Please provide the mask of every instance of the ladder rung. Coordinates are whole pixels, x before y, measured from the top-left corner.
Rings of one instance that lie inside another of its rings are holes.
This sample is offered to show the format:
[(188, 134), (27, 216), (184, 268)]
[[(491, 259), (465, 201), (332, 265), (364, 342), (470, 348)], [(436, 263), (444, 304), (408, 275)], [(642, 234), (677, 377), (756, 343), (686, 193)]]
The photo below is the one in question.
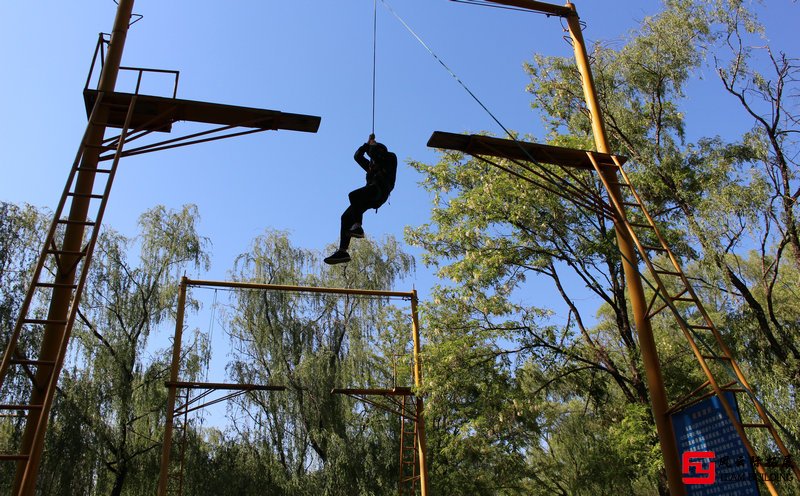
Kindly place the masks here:
[(678, 297), (674, 297), (670, 299), (673, 301), (693, 302), (696, 301), (692, 298), (687, 296), (680, 296)]
[(46, 283), (36, 282), (35, 285), (38, 286), (50, 288), (73, 288), (71, 289), (77, 288), (77, 284), (55, 283)]
[(29, 457), (29, 455), (19, 454), (0, 454), (0, 461), (8, 461), (23, 460), (27, 460)]
[(665, 248), (660, 246), (642, 245), (642, 248), (646, 250), (659, 251), (666, 252), (669, 251)]
[(75, 170), (80, 172), (81, 171), (87, 171), (97, 173), (102, 173), (109, 174), (113, 171), (109, 169), (92, 168), (82, 167), (76, 167)]
[(55, 324), (66, 325), (68, 320), (38, 319), (23, 319), (22, 323), (29, 324), (42, 324), (46, 325), (51, 324)]
[(704, 325), (688, 325), (688, 327), (695, 329), (711, 330), (714, 329), (710, 326), (706, 325), (702, 324)]
[(648, 319), (653, 317), (665, 309), (669, 307), (669, 305), (665, 303), (659, 307), (655, 310), (649, 313), (647, 316)]
[(45, 251), (49, 254), (72, 255), (77, 256), (81, 256), (85, 255), (85, 251), (65, 250), (59, 250), (49, 249)]
[(742, 393), (746, 393), (748, 391), (744, 388), (738, 387), (724, 387), (720, 389), (728, 392)]
[(35, 405), (13, 404), (0, 404), (0, 410), (35, 410), (42, 409), (44, 405)]
[(636, 227), (654, 229), (654, 227), (653, 226), (649, 224), (639, 223), (629, 222), (629, 225)]
[(628, 187), (631, 188), (631, 186), (630, 184), (625, 182), (621, 182), (609, 181), (609, 184), (611, 184)]
[(55, 365), (56, 361), (46, 360), (39, 360), (27, 359), (11, 358), (9, 363), (13, 363), (23, 365), (32, 365), (36, 366), (47, 365)]
[(78, 193), (70, 192), (66, 194), (69, 196), (80, 198), (102, 199), (104, 198), (104, 196), (99, 194), (94, 194)]
[(766, 424), (760, 423), (742, 423), (741, 426), (745, 428), (769, 428), (770, 426)]
[(655, 272), (659, 274), (669, 275), (676, 276), (680, 276), (683, 274), (680, 272), (673, 271), (658, 269), (654, 269)]
[(59, 219), (57, 222), (61, 224), (81, 225), (88, 226), (94, 226), (96, 223), (93, 221), (79, 221), (67, 219)]
[(635, 207), (639, 208), (640, 207), (642, 206), (638, 203), (634, 202), (624, 202), (624, 201), (620, 203), (624, 206)]
[(702, 358), (708, 360), (723, 360), (730, 361), (733, 359), (731, 358), (726, 356), (706, 355), (702, 355)]
[(111, 150), (115, 148), (115, 147), (108, 145), (85, 144), (84, 144), (85, 149), (86, 148), (90, 148), (104, 150)]

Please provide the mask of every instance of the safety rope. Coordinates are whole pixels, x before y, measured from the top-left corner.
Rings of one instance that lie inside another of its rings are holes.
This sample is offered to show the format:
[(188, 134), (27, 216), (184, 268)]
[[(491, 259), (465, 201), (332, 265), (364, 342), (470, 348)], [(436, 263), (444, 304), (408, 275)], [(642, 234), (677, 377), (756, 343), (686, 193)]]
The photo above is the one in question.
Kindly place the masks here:
[(375, 124), (376, 102), (376, 69), (377, 47), (377, 0), (374, 0), (373, 4), (373, 55), (372, 88), (372, 122), (371, 133), (375, 135)]
[(464, 89), (492, 118), (503, 130), (507, 135), (516, 141), (512, 134), (500, 121), (467, 86), (442, 60), (400, 16), (394, 10), (385, 0), (380, 0), (387, 9), (409, 32), (445, 69)]

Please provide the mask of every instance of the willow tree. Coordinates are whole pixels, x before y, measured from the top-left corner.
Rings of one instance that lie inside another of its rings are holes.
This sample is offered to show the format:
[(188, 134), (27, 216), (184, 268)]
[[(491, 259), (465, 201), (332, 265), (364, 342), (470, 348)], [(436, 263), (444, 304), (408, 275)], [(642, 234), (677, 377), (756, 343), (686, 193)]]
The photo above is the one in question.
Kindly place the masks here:
[[(233, 344), (233, 358), (228, 371), (235, 382), (286, 385), (286, 392), (259, 392), (245, 396), (230, 410), (236, 421), (225, 434), (229, 442), (246, 446), (253, 472), (245, 476), (241, 494), (257, 494), (257, 488), (271, 487), (282, 494), (388, 494), (396, 491), (399, 418), (330, 392), (335, 387), (392, 387), (391, 350), (401, 349), (411, 339), (410, 314), (400, 317), (388, 300), (357, 296), (244, 290), (235, 292), (231, 308), (226, 311), (226, 328)], [(292, 246), (285, 232), (269, 232), (255, 239), (248, 251), (237, 259), (232, 276), (238, 281), (274, 284), (389, 290), (412, 270), (412, 257), (401, 252), (395, 240), (357, 243), (351, 254), (354, 260), (345, 267), (326, 268), (318, 253)], [(403, 342), (394, 341), (403, 334)]]
[(160, 205), (140, 215), (138, 236), (129, 238), (107, 228), (101, 233), (78, 316), (69, 360), (62, 375), (60, 395), (49, 437), (50, 450), (63, 456), (73, 452), (73, 463), (65, 464), (61, 458), (47, 457), (39, 484), (51, 494), (148, 494), (155, 490), (154, 482), (157, 478), (166, 396), (164, 382), (168, 377), (169, 356), (166, 343), (152, 343), (157, 331), (165, 332), (159, 339), (163, 340), (173, 328), (179, 278), (188, 270), (208, 269), (207, 241), (197, 233), (198, 212), (195, 206), (188, 205), (174, 212)]
[[(42, 212), (29, 205), (20, 206), (0, 201), (0, 350), (5, 351), (8, 339), (16, 322), (42, 241), (42, 234), (46, 228), (46, 219)], [(7, 404), (18, 404), (24, 402), (26, 391), (30, 381), (19, 370), (12, 367), (0, 393), (0, 402)], [(19, 442), (22, 431), (22, 417), (4, 417), (0, 423), (0, 448), (4, 452), (12, 452)], [(0, 468), (0, 491), (11, 491), (8, 485), (13, 479), (14, 463), (1, 463)], [(37, 342), (26, 336), (19, 345), (23, 353), (36, 349)], [(40, 302), (32, 302), (35, 306)]]

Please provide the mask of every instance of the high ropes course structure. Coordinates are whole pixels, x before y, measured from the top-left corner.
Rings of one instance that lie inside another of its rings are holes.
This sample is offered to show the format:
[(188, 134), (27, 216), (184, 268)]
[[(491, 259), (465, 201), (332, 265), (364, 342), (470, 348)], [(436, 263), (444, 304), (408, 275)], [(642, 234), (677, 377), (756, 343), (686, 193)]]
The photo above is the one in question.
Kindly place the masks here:
[[(780, 494), (768, 476), (769, 463), (757, 456), (750, 432), (759, 430), (782, 455), (796, 478), (800, 481), (800, 469), (778, 433), (782, 428), (758, 399), (710, 316), (623, 168), (626, 158), (613, 154), (608, 143), (577, 10), (571, 2), (562, 6), (531, 0), (450, 0), (457, 2), (534, 12), (566, 20), (591, 120), (596, 152), (518, 141), (392, 9), (385, 0), (379, 0), (388, 9), (508, 134), (509, 139), (434, 131), (428, 143), (430, 147), (460, 151), (588, 209), (597, 211), (613, 222), (633, 313), (670, 493), (675, 496), (686, 494), (671, 415), (710, 397), (718, 401), (770, 495)], [(22, 418), (23, 436), (15, 452), (0, 454), (0, 462), (15, 462), (14, 496), (34, 495), (48, 420), (98, 235), (118, 164), (123, 157), (270, 130), (316, 133), (321, 117), (177, 99), (178, 72), (120, 66), (135, 0), (119, 0), (112, 35), (99, 38), (84, 92), (88, 122), (44, 242), (16, 323), (10, 331), (0, 370), (0, 393), (10, 373), (29, 379), (29, 395), (21, 403), (0, 405), (4, 418)], [(423, 402), (413, 391), (422, 384), (419, 326), (416, 317), (416, 293), (380, 292), (412, 300), (414, 352), (413, 387), (402, 385), (389, 389), (335, 389), (332, 393), (345, 394), (374, 404), (373, 395), (390, 400), (388, 409), (401, 416), (401, 439), (398, 489), (401, 494), (429, 494), (424, 435)], [(167, 494), (174, 420), (203, 405), (192, 405), (188, 391), (235, 391), (222, 398), (244, 391), (282, 391), (280, 385), (201, 383), (179, 381), (180, 336), (187, 286), (232, 287), (233, 283), (186, 280), (182, 280), (170, 379), (167, 383), (169, 403), (158, 494)], [(664, 311), (673, 315), (707, 380), (678, 400), (667, 399), (650, 319)], [(150, 72), (174, 74), (175, 82), (172, 98), (139, 94), (139, 82)], [(208, 125), (206, 130), (130, 148), (131, 142), (154, 133), (168, 133), (179, 120)], [(366, 290), (333, 288), (269, 287), (262, 285), (257, 289), (366, 295)], [(138, 79), (134, 94), (114, 91), (119, 71), (133, 71)], [(595, 171), (608, 197), (601, 197), (575, 175), (575, 170)], [(37, 356), (25, 356), (19, 342), (41, 342)], [(33, 301), (50, 302), (46, 316), (32, 314)], [(751, 407), (751, 420), (739, 415), (737, 395)], [(92, 88), (92, 72), (99, 63), (101, 69), (97, 84)], [(644, 283), (652, 289), (652, 298), (645, 298)], [(106, 138), (108, 128), (117, 129), (119, 133)], [(375, 91), (373, 59), (373, 132)], [(556, 166), (558, 173), (542, 164)]]

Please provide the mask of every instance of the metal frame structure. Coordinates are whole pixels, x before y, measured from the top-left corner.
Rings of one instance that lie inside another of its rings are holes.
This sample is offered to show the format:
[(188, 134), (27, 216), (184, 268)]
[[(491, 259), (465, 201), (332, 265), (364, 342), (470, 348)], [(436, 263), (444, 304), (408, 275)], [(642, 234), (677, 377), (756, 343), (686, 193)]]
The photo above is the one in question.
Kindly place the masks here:
[[(13, 496), (32, 496), (35, 490), (49, 416), (84, 286), (118, 164), (122, 157), (264, 131), (282, 129), (316, 133), (320, 123), (320, 117), (177, 99), (178, 72), (120, 66), (132, 12), (134, 0), (119, 0), (112, 34), (108, 40), (101, 34), (95, 51), (84, 91), (88, 122), (39, 257), (18, 318), (9, 338), (0, 367), (0, 389), (12, 372), (29, 380), (29, 390), (18, 404), (0, 404), (0, 411), (13, 412), (0, 417), (22, 417), (24, 424), (22, 440), (14, 453), (0, 453), (0, 462), (16, 462), (16, 473), (13, 485)], [(216, 126), (209, 130), (125, 150), (125, 146), (156, 131), (169, 132), (176, 121), (192, 121)], [(175, 86), (171, 97), (157, 97), (139, 93), (142, 76), (152, 72), (175, 74)], [(138, 73), (135, 94), (114, 91), (120, 70), (131, 70)], [(33, 301), (50, 301), (46, 318), (34, 314)], [(89, 86), (98, 57), (101, 68), (97, 86), (94, 90)], [(39, 343), (38, 356), (30, 356), (20, 342)], [(119, 136), (105, 137), (108, 127), (121, 129)], [(104, 160), (112, 163), (106, 169), (98, 166)]]
[[(421, 405), (415, 401), (415, 395), (411, 387), (396, 386), (390, 389), (372, 388), (337, 388), (332, 390), (331, 394), (342, 394), (390, 413), (397, 415), (400, 420), (400, 428), (398, 476), (398, 496), (415, 496), (418, 482), (422, 493), (422, 487), (427, 494), (428, 489), (427, 484), (422, 485), (423, 477), (420, 469), (425, 465), (420, 465), (418, 458), (419, 452), (418, 447), (422, 414)], [(374, 395), (388, 400), (388, 405), (373, 399)]]
[[(186, 427), (187, 416), (190, 412), (253, 390), (284, 391), (284, 386), (244, 384), (190, 382), (179, 382), (182, 333), (184, 325), (186, 296), (188, 288), (193, 287), (236, 289), (382, 297), (397, 297), (410, 300), (412, 320), (413, 360), (413, 379), (415, 388), (422, 387), (421, 349), (420, 332), (417, 309), (418, 299), (416, 289), (409, 292), (267, 284), (224, 281), (192, 280), (184, 276), (180, 282), (178, 303), (169, 380), (165, 384), (168, 389), (167, 400), (167, 412), (171, 412), (166, 419), (158, 487), (158, 496), (166, 496), (169, 485), (173, 432), (175, 428), (175, 419), (183, 416), (182, 428)], [(331, 394), (345, 394), (387, 411), (398, 414), (401, 420), (401, 439), (398, 487), (400, 494), (413, 495), (418, 481), (421, 496), (429, 495), (424, 416), (424, 402), (421, 395), (416, 395), (411, 387), (395, 385), (392, 389), (381, 389), (371, 388), (361, 389), (345, 388), (332, 390)], [(190, 406), (211, 392), (222, 389), (234, 391), (226, 396), (197, 406)], [(180, 460), (178, 494), (182, 495), (183, 459), (183, 449), (179, 453)], [(206, 389), (207, 391), (193, 400), (188, 399), (188, 389)], [(370, 396), (389, 398), (395, 408), (389, 407), (368, 398)], [(179, 389), (187, 390), (184, 403), (176, 407)], [(412, 443), (406, 443), (406, 434), (412, 434)], [(403, 475), (406, 469), (413, 470), (410, 476)], [(408, 424), (414, 425), (411, 431), (406, 430)], [(404, 492), (409, 486), (412, 492)], [(406, 457), (411, 454), (411, 461)]]
[[(16, 453), (0, 454), (0, 460), (17, 463), (13, 494), (17, 496), (33, 496), (49, 415), (91, 259), (117, 167), (122, 157), (269, 130), (283, 129), (316, 133), (320, 121), (318, 117), (176, 99), (179, 72), (120, 66), (135, 0), (119, 0), (112, 33), (107, 42), (101, 34), (84, 91), (88, 123), (38, 260), (17, 321), (0, 364), (0, 389), (13, 366), (31, 381), (30, 395), (19, 404), (0, 405), (0, 410), (14, 412), (26, 422), (20, 448)], [(747, 428), (767, 429), (783, 454), (788, 453), (764, 409), (757, 400), (708, 315), (623, 170), (621, 157), (611, 156), (577, 11), (571, 2), (562, 7), (534, 0), (481, 0), (484, 2), (566, 18), (590, 116), (597, 152), (584, 152), (608, 192), (611, 204), (569, 189), (558, 191), (562, 195), (575, 193), (574, 201), (584, 206), (598, 208), (613, 219), (642, 355), (670, 490), (673, 495), (685, 494), (669, 413), (702, 395), (717, 395), (745, 443)], [(649, 318), (666, 308), (673, 312), (709, 380), (670, 408), (668, 404)], [(169, 132), (180, 119), (216, 125), (214, 129), (126, 149), (125, 145), (156, 132)], [(722, 393), (727, 390), (746, 391), (762, 421), (749, 425), (736, 421)], [(142, 76), (150, 71), (175, 74), (175, 89), (171, 98), (138, 94)], [(417, 441), (422, 495), (428, 493), (422, 397), (416, 397)], [(402, 294), (411, 295), (414, 333), (414, 385), (422, 385), (415, 292)], [(650, 302), (646, 300), (637, 262), (637, 252), (642, 258), (658, 288)], [(133, 94), (114, 91), (120, 69), (138, 72), (136, 89)], [(471, 139), (470, 143), (500, 150), (474, 153), (525, 161), (499, 143)], [(549, 162), (574, 167), (575, 153), (540, 147), (533, 151), (557, 156)], [(735, 372), (736, 381), (724, 385), (717, 380), (709, 364), (720, 362)], [(709, 333), (720, 353), (705, 354), (696, 343), (697, 333)], [(703, 322), (689, 323), (682, 319), (678, 305), (694, 305)], [(18, 345), (23, 336), (41, 343), (38, 356), (27, 356)], [(401, 293), (337, 289), (312, 288), (321, 293), (397, 295)], [(46, 318), (29, 314), (33, 301), (41, 298), (50, 302)], [(180, 386), (187, 390), (195, 386), (177, 382), (175, 375), (170, 382), (170, 412), (175, 412), (176, 391)], [(672, 269), (651, 264), (648, 253), (655, 251), (668, 256)], [(663, 279), (674, 277), (685, 289), (677, 295), (668, 294)], [(642, 224), (627, 221), (626, 207), (639, 209), (648, 221)], [(646, 229), (659, 239), (659, 246), (643, 245), (639, 230)], [(88, 88), (98, 56), (102, 67), (96, 89)], [(108, 126), (122, 129), (118, 136), (104, 138)], [(793, 473), (800, 479), (800, 469), (792, 462)], [(108, 168), (97, 167), (104, 161), (112, 162)], [(180, 412), (188, 412), (188, 398)], [(309, 288), (290, 288), (295, 291), (313, 291)], [(777, 494), (769, 482), (770, 494)], [(543, 184), (554, 178), (542, 177)], [(106, 178), (98, 187), (97, 178)]]
[[(769, 416), (754, 394), (742, 372), (683, 271), (676, 256), (672, 252), (622, 167), (626, 159), (612, 154), (608, 142), (577, 10), (570, 1), (563, 7), (532, 0), (482, 0), (487, 4), (496, 4), (560, 17), (566, 19), (589, 113), (597, 152), (593, 152), (479, 136), (465, 136), (439, 132), (432, 133), (428, 146), (462, 151), (567, 199), (584, 208), (592, 208), (613, 220), (651, 399), (651, 406), (661, 447), (670, 494), (678, 496), (686, 493), (670, 414), (688, 404), (713, 395), (717, 396), (727, 416), (736, 430), (771, 495), (779, 494), (767, 475), (767, 465), (758, 458), (745, 429), (765, 429), (800, 481), (800, 470), (792, 458)], [(668, 308), (677, 321), (707, 379), (702, 385), (670, 406), (668, 402), (650, 319)], [(519, 161), (536, 163), (543, 162), (559, 166), (565, 174), (581, 183), (568, 169), (595, 170), (610, 199), (610, 204), (588, 191), (584, 191), (551, 173), (534, 170)], [(751, 401), (759, 421), (747, 424), (739, 419), (724, 395), (725, 391), (745, 393)], [(655, 284), (655, 292), (649, 303), (645, 296), (637, 255), (641, 258)], [(510, 160), (534, 176), (530, 177), (486, 159), (486, 155)], [(722, 383), (710, 364), (721, 363), (732, 373), (734, 380)], [(696, 322), (687, 322), (682, 313), (687, 306), (702, 317)], [(667, 267), (651, 261), (651, 253), (666, 255), (669, 261)], [(645, 222), (628, 221), (627, 208), (636, 209)], [(682, 288), (676, 295), (669, 292), (665, 280)], [(649, 245), (643, 240), (655, 237), (656, 245)], [(709, 344), (700, 333), (711, 339)]]

